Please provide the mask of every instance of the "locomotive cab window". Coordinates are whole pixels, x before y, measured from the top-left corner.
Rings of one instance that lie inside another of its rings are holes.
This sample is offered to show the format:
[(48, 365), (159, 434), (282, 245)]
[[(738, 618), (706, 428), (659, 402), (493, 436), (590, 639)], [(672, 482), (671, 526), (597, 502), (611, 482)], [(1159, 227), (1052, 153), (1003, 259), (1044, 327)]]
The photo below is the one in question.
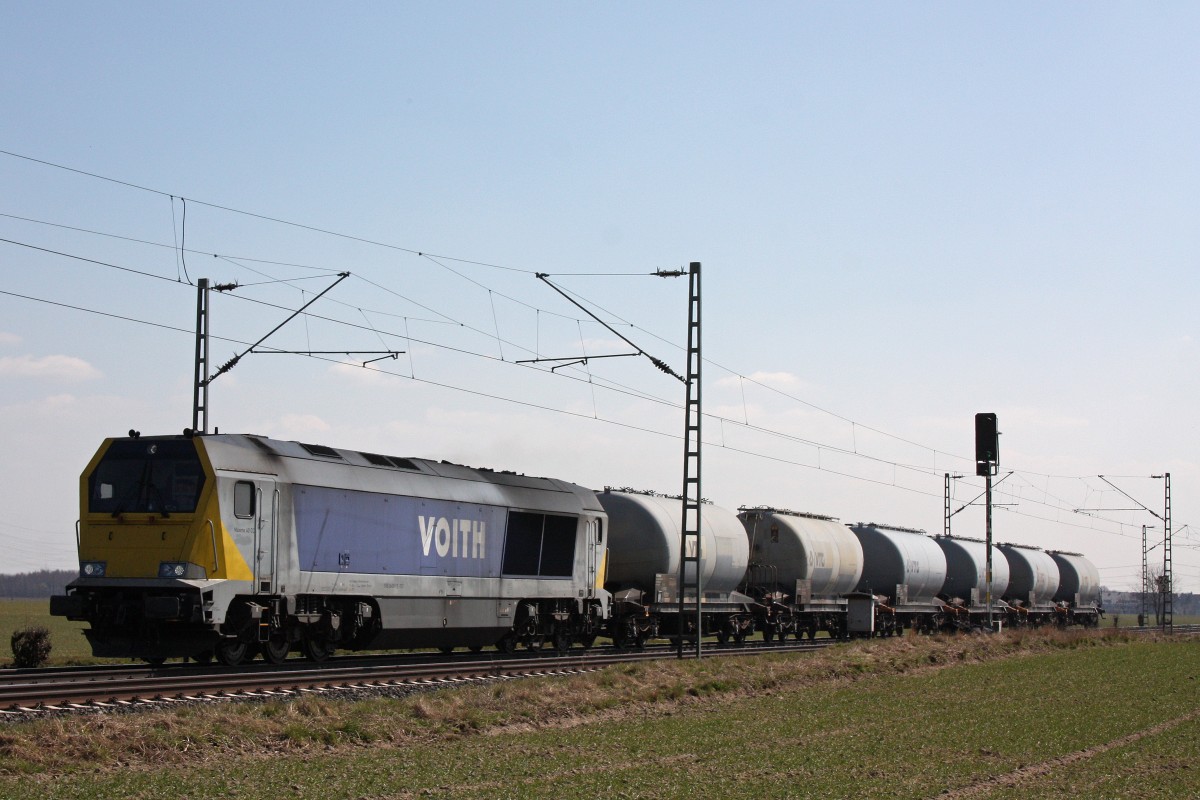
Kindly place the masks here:
[(126, 513), (191, 513), (195, 511), (204, 482), (203, 469), (194, 444), (191, 440), (158, 439), (120, 439), (113, 442), (88, 478), (88, 512), (93, 513), (107, 513), (115, 515)]
[(253, 517), (255, 510), (255, 492), (253, 483), (246, 481), (238, 481), (234, 487), (234, 513), (237, 518), (249, 518)]
[(536, 577), (571, 577), (574, 566), (578, 518), (525, 512), (511, 511), (509, 515), (504, 548), (503, 571), (505, 575)]

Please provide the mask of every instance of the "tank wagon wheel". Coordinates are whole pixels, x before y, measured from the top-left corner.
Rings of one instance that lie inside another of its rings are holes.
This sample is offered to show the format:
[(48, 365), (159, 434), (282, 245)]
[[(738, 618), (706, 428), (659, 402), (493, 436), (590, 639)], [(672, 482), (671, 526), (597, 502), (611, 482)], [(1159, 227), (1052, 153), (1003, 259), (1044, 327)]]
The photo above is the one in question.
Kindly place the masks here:
[(596, 639), (596, 634), (588, 634), (581, 637), (579, 641), (582, 648), (586, 650), (592, 648)]
[(774, 632), (769, 628), (763, 628), (763, 639), (764, 643), (769, 644), (771, 643), (774, 637)]
[(245, 642), (237, 639), (223, 641), (216, 646), (215, 651), (215, 656), (220, 663), (227, 666), (238, 666), (246, 660), (249, 652), (249, 645)]
[(557, 653), (564, 656), (570, 649), (573, 643), (574, 638), (571, 631), (565, 627), (559, 627), (554, 631), (553, 638), (553, 646)]
[(335, 652), (336, 648), (332, 643), (322, 638), (306, 637), (302, 640), (301, 647), (302, 651), (306, 658), (316, 663), (320, 663), (326, 660)]
[(202, 666), (207, 666), (214, 660), (214, 653), (211, 651), (204, 651), (193, 656), (196, 663)]
[(723, 627), (717, 631), (717, 639), (719, 643), (723, 645), (728, 644), (730, 636), (728, 630)]
[(495, 646), (499, 652), (512, 655), (515, 652), (517, 643), (515, 635), (510, 631), (503, 636), (496, 644)]
[(157, 668), (162, 667), (166, 661), (166, 657), (151, 657), (143, 659), (143, 660), (152, 667)]
[(476, 654), (481, 653), (483, 649), (483, 645), (472, 645), (468, 648), (471, 653)]
[(450, 655), (455, 651), (455, 647), (451, 645), (443, 645), (438, 647), (438, 649), (442, 654), (446, 655)]
[(284, 636), (272, 636), (266, 641), (261, 643), (261, 649), (264, 661), (273, 664), (282, 664), (287, 658), (290, 648), (289, 644)]

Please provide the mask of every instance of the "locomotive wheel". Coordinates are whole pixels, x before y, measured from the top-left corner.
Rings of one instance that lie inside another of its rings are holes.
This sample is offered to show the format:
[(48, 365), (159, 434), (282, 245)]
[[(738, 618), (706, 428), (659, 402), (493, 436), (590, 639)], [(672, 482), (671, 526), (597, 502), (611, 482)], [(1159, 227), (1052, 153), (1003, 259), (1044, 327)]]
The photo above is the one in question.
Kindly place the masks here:
[(264, 661), (273, 664), (282, 664), (287, 658), (290, 647), (286, 639), (281, 636), (277, 637), (272, 637), (261, 644), (261, 649)]
[(220, 642), (215, 649), (215, 654), (218, 661), (227, 666), (237, 666), (247, 659), (249, 647), (245, 642), (238, 640), (228, 640)]
[(553, 641), (554, 649), (561, 655), (565, 655), (571, 648), (573, 640), (572, 632), (563, 626), (555, 630), (553, 637)]
[(579, 641), (582, 648), (586, 650), (591, 648), (594, 644), (596, 639), (596, 634), (588, 634), (581, 637)]
[(143, 660), (152, 667), (157, 668), (162, 667), (166, 661), (166, 657), (151, 657), (143, 659)]
[(769, 628), (763, 628), (763, 639), (764, 643), (770, 644), (774, 637), (774, 632)]
[(629, 641), (629, 637), (624, 625), (618, 625), (615, 630), (612, 637), (614, 647), (620, 650), (625, 649)]
[(497, 650), (505, 654), (511, 654), (515, 652), (517, 643), (515, 635), (511, 631), (502, 637), (495, 645)]
[(455, 651), (455, 647), (451, 645), (443, 645), (438, 648), (441, 653), (445, 655), (450, 655)]
[(471, 653), (476, 654), (480, 653), (483, 649), (483, 645), (472, 645), (468, 648)]
[(302, 641), (301, 647), (304, 655), (310, 660), (316, 663), (322, 662), (326, 660), (333, 654), (336, 649), (334, 645), (326, 640), (309, 637), (305, 637)]
[(193, 656), (196, 663), (203, 666), (208, 665), (213, 661), (214, 655), (212, 651), (204, 651)]

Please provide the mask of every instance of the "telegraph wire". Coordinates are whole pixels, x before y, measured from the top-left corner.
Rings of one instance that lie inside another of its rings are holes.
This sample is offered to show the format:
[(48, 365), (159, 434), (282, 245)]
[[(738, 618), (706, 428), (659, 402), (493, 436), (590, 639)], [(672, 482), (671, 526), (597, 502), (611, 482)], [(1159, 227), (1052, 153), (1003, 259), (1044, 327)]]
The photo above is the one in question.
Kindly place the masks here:
[[(513, 267), (444, 255), (430, 254), (422, 251), (296, 222), (192, 198), (193, 203), (199, 205), (231, 213), (347, 240), (421, 256), (431, 256), (459, 263), (519, 273), (533, 274), (534, 270)], [(170, 193), (157, 189), (121, 180), (52, 162), (0, 149), (0, 154), (88, 177), (165, 197), (173, 197)]]
[(106, 267), (130, 273), (165, 281), (172, 283), (179, 283), (165, 276), (97, 260), (38, 246), (4, 238), (0, 238), (0, 242), (6, 243), (39, 251)]

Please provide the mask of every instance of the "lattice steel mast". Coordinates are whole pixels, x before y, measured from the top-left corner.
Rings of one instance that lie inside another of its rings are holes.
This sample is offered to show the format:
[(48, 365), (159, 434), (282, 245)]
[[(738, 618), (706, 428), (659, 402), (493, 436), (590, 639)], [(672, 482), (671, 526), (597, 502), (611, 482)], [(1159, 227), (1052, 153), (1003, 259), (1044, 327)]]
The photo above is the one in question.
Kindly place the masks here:
[(689, 591), (694, 602), (695, 654), (698, 659), (702, 654), (703, 620), (701, 611), (703, 595), (701, 529), (702, 506), (701, 473), (701, 432), (702, 414), (701, 391), (701, 303), (700, 262), (691, 262), (689, 270), (689, 308), (685, 413), (685, 435), (680, 556), (678, 656), (683, 658), (685, 633), (687, 628)]

